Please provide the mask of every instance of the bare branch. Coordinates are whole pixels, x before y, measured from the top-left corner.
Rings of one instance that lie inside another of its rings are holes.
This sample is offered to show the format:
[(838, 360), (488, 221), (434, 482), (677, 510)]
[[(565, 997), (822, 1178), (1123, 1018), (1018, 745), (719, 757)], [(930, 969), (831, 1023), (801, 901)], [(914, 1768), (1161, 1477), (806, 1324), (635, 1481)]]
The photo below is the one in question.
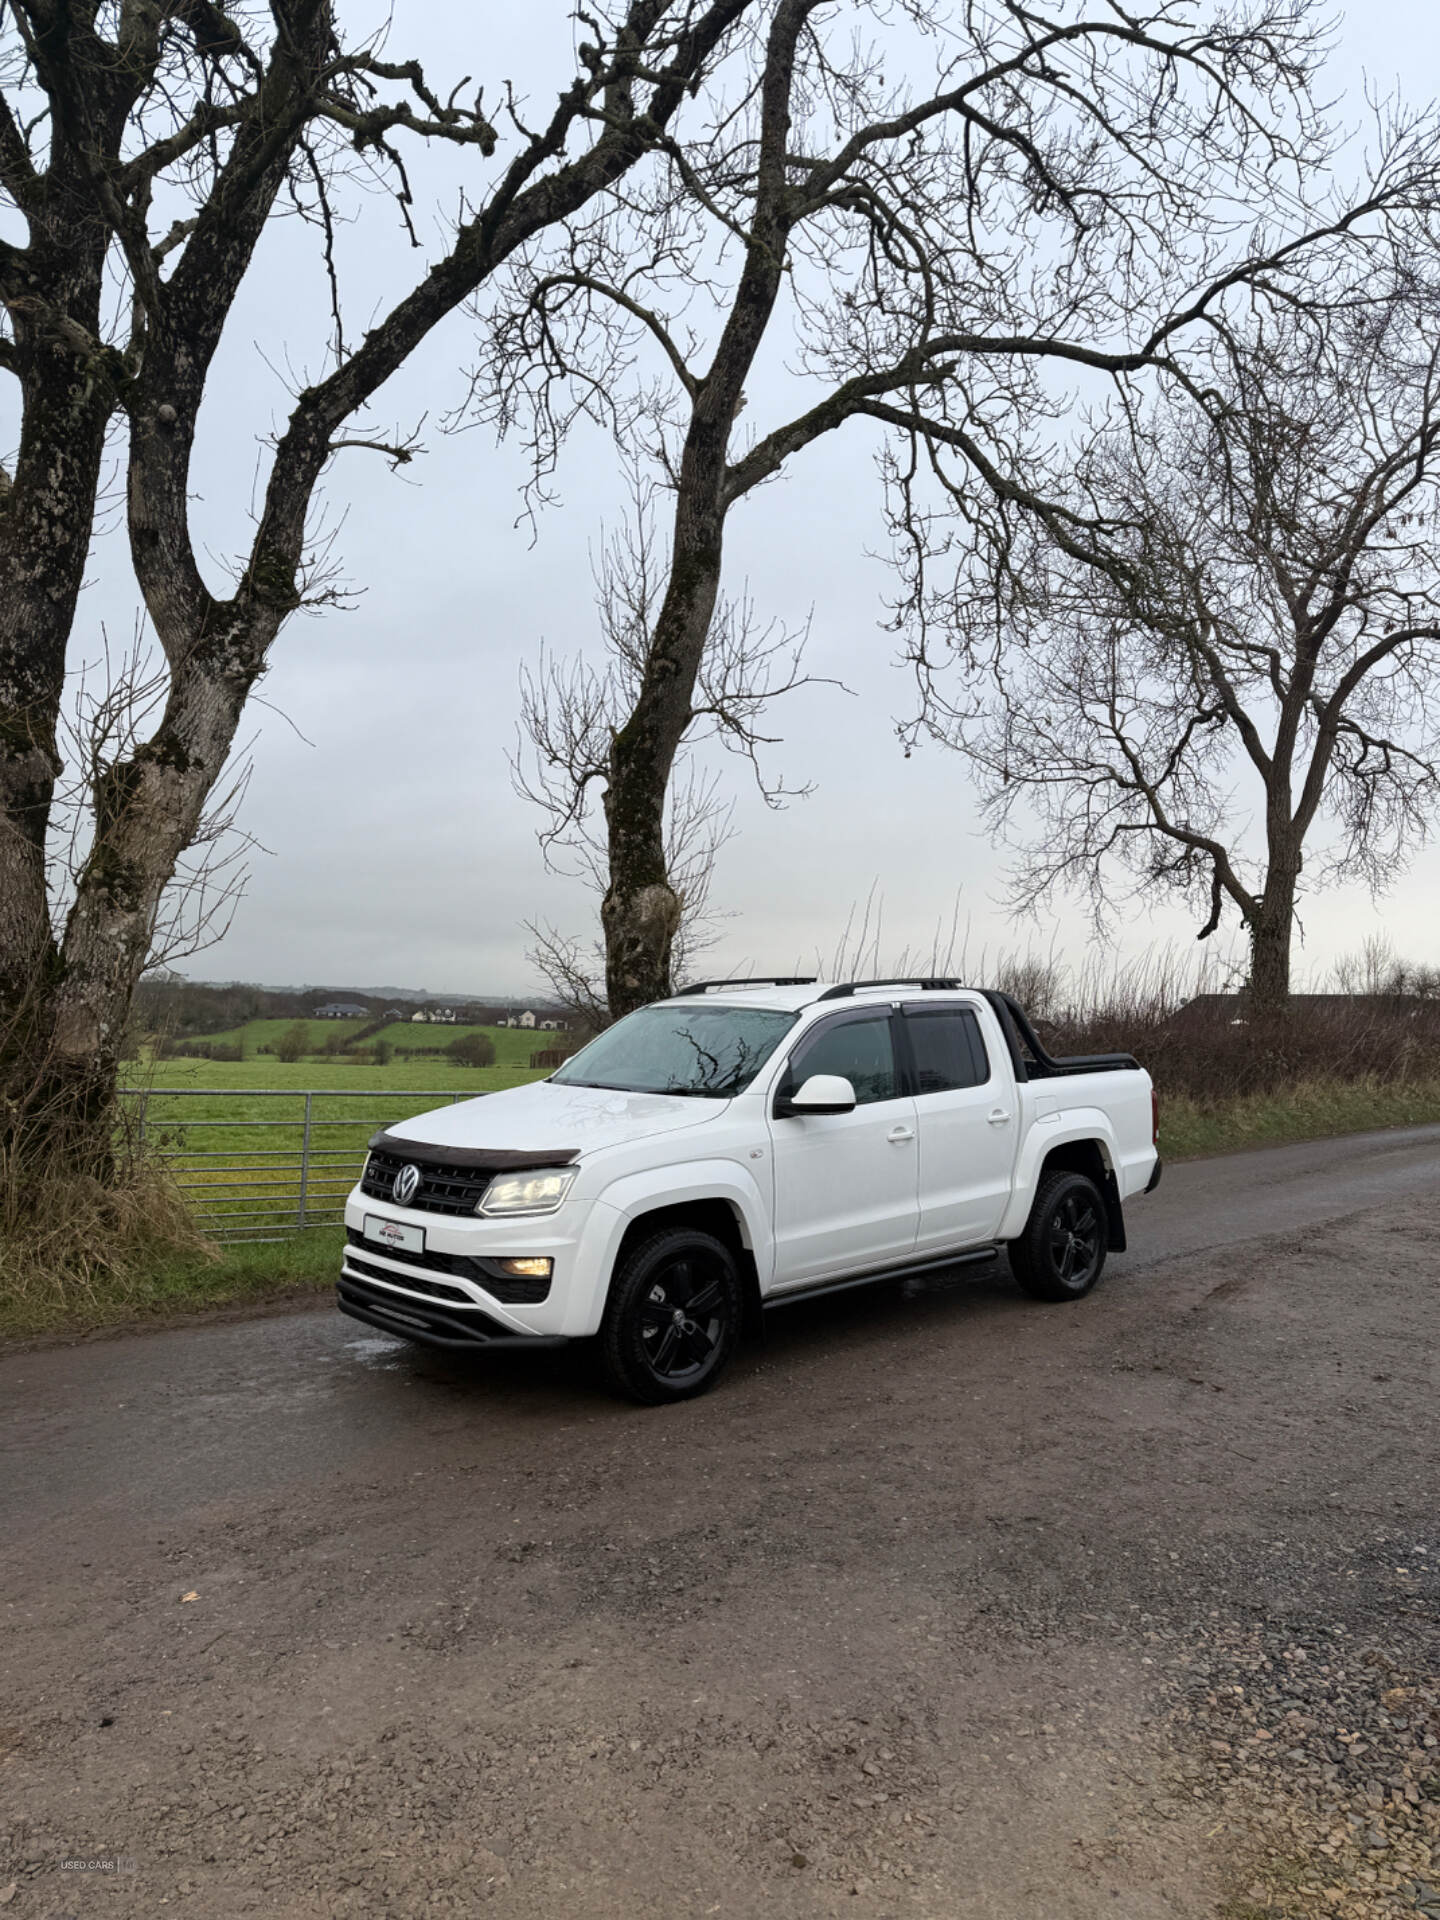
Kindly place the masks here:
[[(965, 752), (981, 776), (992, 818), (1004, 825), (1022, 798), (1038, 810), (1042, 836), (1021, 841), (1016, 892), (1031, 903), (1056, 886), (1080, 885), (1100, 906), (1108, 899), (1107, 863), (1128, 872), (1138, 889), (1168, 888), (1205, 904), (1201, 938), (1217, 930), (1226, 901), (1237, 907), (1252, 942), (1252, 990), (1275, 1004), (1288, 992), (1290, 946), (1300, 888), (1342, 873), (1384, 887), (1427, 828), (1440, 792), (1440, 580), (1433, 534), (1440, 515), (1440, 432), (1435, 431), (1434, 368), (1440, 281), (1430, 264), (1417, 273), (1404, 210), (1391, 210), (1390, 245), (1344, 262), (1323, 252), (1272, 307), (1262, 302), (1194, 345), (1149, 402), (1103, 419), (1041, 494), (991, 472), (967, 436), (897, 413), (890, 422), (957, 452), (986, 479), (995, 509), (970, 509), (980, 542), (961, 551), (947, 585), (932, 583), (943, 523), (917, 506), (915, 467), (899, 478), (895, 523), (911, 547), (910, 652), (922, 685), (921, 727)], [(967, 669), (963, 701), (948, 694), (949, 670), (932, 645), (940, 629)], [(1314, 857), (1311, 831), (1325, 814), (1340, 835)], [(1254, 782), (1253, 810), (1233, 790), (1247, 762)], [(964, 499), (959, 477), (945, 480), (952, 501)]]

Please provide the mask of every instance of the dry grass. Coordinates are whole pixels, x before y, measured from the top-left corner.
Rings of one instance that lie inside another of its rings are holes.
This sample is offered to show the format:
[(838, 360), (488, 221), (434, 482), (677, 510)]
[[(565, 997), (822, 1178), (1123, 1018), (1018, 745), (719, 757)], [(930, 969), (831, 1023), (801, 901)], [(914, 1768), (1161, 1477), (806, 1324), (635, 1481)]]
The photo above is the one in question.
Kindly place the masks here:
[(1225, 1101), (1201, 1101), (1184, 1094), (1161, 1097), (1160, 1147), (1166, 1162), (1383, 1129), (1440, 1123), (1440, 1077), (1397, 1085), (1373, 1077), (1349, 1082), (1321, 1078), (1266, 1092), (1237, 1096)]
[(145, 1296), (156, 1268), (182, 1261), (199, 1271), (219, 1259), (218, 1251), (194, 1228), (182, 1198), (161, 1172), (149, 1165), (122, 1167), (113, 1185), (86, 1178), (29, 1178), (22, 1194), (14, 1180), (0, 1177), (0, 1332), (11, 1333), (53, 1325), (122, 1318)]

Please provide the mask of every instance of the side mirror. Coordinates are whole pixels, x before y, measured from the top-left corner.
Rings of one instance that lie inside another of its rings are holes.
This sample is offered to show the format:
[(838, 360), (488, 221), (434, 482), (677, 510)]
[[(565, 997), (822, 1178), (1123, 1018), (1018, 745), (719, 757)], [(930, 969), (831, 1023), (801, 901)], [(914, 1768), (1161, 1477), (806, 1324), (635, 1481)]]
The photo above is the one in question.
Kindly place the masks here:
[(838, 1075), (817, 1074), (809, 1077), (789, 1099), (776, 1102), (776, 1117), (803, 1117), (809, 1115), (833, 1115), (852, 1112), (858, 1103), (850, 1080)]

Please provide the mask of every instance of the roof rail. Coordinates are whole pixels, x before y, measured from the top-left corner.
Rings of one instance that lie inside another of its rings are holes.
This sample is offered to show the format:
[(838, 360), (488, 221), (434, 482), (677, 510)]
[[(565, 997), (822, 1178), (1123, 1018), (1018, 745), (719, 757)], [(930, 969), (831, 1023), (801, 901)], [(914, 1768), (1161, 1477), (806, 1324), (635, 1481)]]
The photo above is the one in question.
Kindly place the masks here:
[(963, 990), (965, 983), (958, 979), (943, 977), (902, 977), (849, 982), (830, 987), (817, 998), (821, 1001), (825, 1001), (853, 996), (858, 991), (876, 987), (903, 986), (929, 991)]
[(685, 997), (720, 988), (738, 988), (752, 986), (790, 986), (815, 984), (817, 976), (758, 976), (739, 979), (718, 979), (693, 983), (677, 990), (676, 997)]

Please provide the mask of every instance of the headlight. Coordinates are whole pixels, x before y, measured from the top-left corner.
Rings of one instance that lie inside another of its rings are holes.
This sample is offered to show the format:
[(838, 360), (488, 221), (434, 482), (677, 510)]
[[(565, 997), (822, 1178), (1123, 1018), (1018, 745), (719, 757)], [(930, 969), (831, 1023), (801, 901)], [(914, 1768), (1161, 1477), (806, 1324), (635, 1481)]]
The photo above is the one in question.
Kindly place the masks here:
[(579, 1171), (573, 1168), (562, 1171), (522, 1173), (497, 1179), (491, 1183), (477, 1207), (477, 1212), (486, 1215), (546, 1214), (556, 1211), (565, 1199)]

